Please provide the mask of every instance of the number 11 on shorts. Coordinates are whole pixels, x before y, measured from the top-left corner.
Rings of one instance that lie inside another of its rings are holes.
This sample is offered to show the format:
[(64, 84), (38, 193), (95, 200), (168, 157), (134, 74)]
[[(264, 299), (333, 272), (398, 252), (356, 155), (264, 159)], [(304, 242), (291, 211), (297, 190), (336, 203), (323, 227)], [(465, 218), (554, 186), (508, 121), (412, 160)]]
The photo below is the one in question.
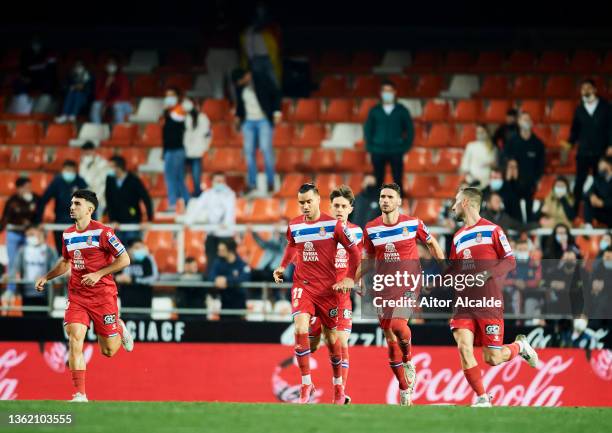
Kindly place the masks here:
[(303, 289), (297, 287), (293, 289), (293, 299), (295, 300), (300, 299), (302, 295)]

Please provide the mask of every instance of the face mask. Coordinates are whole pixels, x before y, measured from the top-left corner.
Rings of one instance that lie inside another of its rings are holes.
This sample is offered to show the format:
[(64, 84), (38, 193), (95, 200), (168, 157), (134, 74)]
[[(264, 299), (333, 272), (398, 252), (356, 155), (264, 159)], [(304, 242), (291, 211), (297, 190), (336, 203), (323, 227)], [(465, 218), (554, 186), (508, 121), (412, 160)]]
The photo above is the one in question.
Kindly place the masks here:
[(191, 112), (194, 108), (194, 104), (193, 102), (189, 100), (185, 100), (182, 104), (183, 109), (187, 112)]
[(492, 179), (490, 182), (491, 189), (494, 191), (498, 191), (502, 188), (503, 184), (503, 180), (501, 179)]
[(167, 107), (173, 107), (177, 104), (177, 100), (178, 100), (176, 96), (166, 96), (164, 99), (164, 106)]
[(107, 173), (107, 176), (114, 177), (116, 177), (116, 171), (113, 169), (109, 169)]
[(529, 252), (525, 251), (518, 251), (514, 254), (516, 255), (516, 259), (520, 261), (527, 261), (530, 259), (530, 255)]
[(143, 261), (147, 256), (147, 251), (142, 249), (138, 249), (140, 250), (134, 250), (133, 253), (134, 259), (137, 261)]
[(395, 96), (393, 92), (383, 92), (382, 91), (381, 96), (383, 103), (388, 104), (393, 103), (395, 99)]
[(604, 267), (608, 270), (612, 270), (612, 261), (610, 260), (605, 260), (604, 263)]
[(483, 142), (487, 141), (488, 140), (488, 136), (486, 133), (482, 132), (478, 132), (476, 135), (477, 140)]
[(568, 240), (568, 235), (564, 234), (556, 234), (555, 237), (556, 241), (561, 244), (564, 243), (566, 243)]
[(554, 187), (554, 194), (559, 198), (560, 198), (564, 197), (567, 193), (567, 188), (563, 186), (561, 187)]
[(21, 196), (24, 200), (29, 202), (32, 201), (33, 197), (33, 194), (30, 192), (25, 192), (27, 193), (23, 193)]
[(608, 174), (606, 170), (599, 170), (598, 173), (601, 177), (605, 177), (604, 178), (608, 176)]
[(215, 183), (212, 188), (214, 191), (219, 192), (223, 191), (225, 187), (226, 186), (222, 183)]
[(600, 251), (604, 251), (609, 247), (609, 243), (606, 240), (602, 239), (599, 244)]
[(71, 171), (63, 171), (62, 174), (63, 179), (68, 183), (72, 183), (76, 178), (76, 173)]
[(586, 319), (582, 318), (576, 318), (578, 319), (574, 319), (573, 324), (574, 331), (579, 332), (579, 333), (584, 332), (587, 328), (588, 321)]
[(117, 65), (112, 63), (108, 64), (107, 63), (106, 70), (108, 74), (112, 74), (116, 73), (117, 69)]
[(26, 236), (26, 241), (27, 245), (32, 246), (38, 246), (39, 244), (39, 240), (37, 236), (28, 236), (27, 238)]
[(595, 100), (595, 96), (596, 95), (588, 93), (590, 94), (585, 94), (582, 98), (584, 103), (590, 103), (594, 101)]
[(530, 131), (532, 126), (531, 122), (527, 121), (520, 121), (519, 124), (520, 129), (524, 130), (525, 131)]

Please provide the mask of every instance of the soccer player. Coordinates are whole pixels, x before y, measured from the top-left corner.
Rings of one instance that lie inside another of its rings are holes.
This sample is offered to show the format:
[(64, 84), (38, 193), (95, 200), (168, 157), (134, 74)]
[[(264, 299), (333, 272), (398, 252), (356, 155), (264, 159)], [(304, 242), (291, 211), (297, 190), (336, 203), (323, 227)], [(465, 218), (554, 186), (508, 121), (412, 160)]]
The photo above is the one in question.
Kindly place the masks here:
[(117, 288), (112, 276), (130, 264), (130, 259), (124, 247), (114, 233), (112, 229), (91, 218), (99, 204), (95, 193), (88, 190), (77, 190), (72, 195), (70, 210), (70, 216), (76, 223), (63, 232), (63, 243), (62, 256), (54, 268), (35, 282), (38, 291), (43, 291), (47, 282), (66, 273), (70, 270), (71, 274), (68, 284), (68, 301), (64, 318), (64, 325), (69, 341), (69, 366), (75, 391), (72, 402), (87, 402), (85, 387), (85, 374), (86, 368), (83, 352), (83, 346), (89, 324), (92, 320), (101, 351), (104, 356), (111, 357), (116, 353), (121, 345), (129, 352), (133, 351), (134, 342), (124, 323), (119, 317), (117, 301)]
[[(345, 399), (341, 367), (342, 354), (341, 345), (335, 331), (337, 325), (338, 305), (336, 291), (348, 291), (353, 288), (355, 273), (360, 260), (360, 253), (356, 240), (346, 225), (340, 221), (320, 211), (320, 196), (315, 184), (307, 183), (300, 187), (297, 198), (302, 216), (291, 219), (287, 232), (288, 244), (281, 265), (272, 273), (277, 283), (281, 282), (285, 268), (291, 261), (295, 262), (294, 280), (292, 290), (292, 312), (295, 328), (295, 352), (302, 379), (299, 402), (308, 403), (315, 390), (310, 373), (310, 347), (308, 333), (311, 316), (318, 316), (321, 322), (330, 353), (330, 358), (333, 370), (334, 404), (345, 404)], [(348, 255), (347, 275), (337, 283), (335, 261), (338, 243), (343, 245)]]
[[(480, 216), (482, 194), (479, 189), (469, 187), (459, 191), (452, 209), (457, 219), (462, 220), (464, 225), (454, 236), (449, 256), (451, 260), (471, 260), (474, 271), (481, 272), (485, 280), (483, 292), (492, 293), (499, 299), (503, 299), (501, 292), (501, 282), (507, 273), (515, 268), (515, 261), (511, 247), (501, 228)], [(502, 345), (504, 328), (503, 307), (497, 311), (478, 312), (474, 309), (460, 311), (455, 309), (450, 326), (459, 351), (463, 372), (469, 384), (476, 394), (478, 400), (471, 406), (478, 407), (491, 407), (491, 403), (482, 383), (481, 372), (473, 352), (474, 345), (482, 345), (484, 362), (493, 366), (509, 361), (518, 355), (524, 358), (532, 368), (537, 366), (538, 355), (523, 335), (517, 336), (514, 343)], [(458, 261), (453, 265), (461, 267)]]
[[(439, 260), (444, 260), (443, 251), (435, 238), (431, 236), (428, 229), (421, 219), (416, 217), (400, 214), (401, 201), (400, 188), (396, 183), (384, 184), (380, 192), (379, 203), (382, 215), (368, 223), (365, 228), (364, 245), (367, 258), (374, 259), (377, 272), (384, 272), (385, 268), (390, 269), (394, 272), (400, 268), (408, 269), (412, 272), (421, 272), (416, 239), (427, 245), (433, 257)], [(387, 308), (379, 313), (379, 322), (387, 341), (390, 367), (399, 382), (400, 394), (400, 405), (405, 406), (411, 405), (412, 394), (416, 383), (416, 371), (411, 359), (411, 331), (408, 325), (408, 318), (406, 314), (397, 314), (401, 311)]]
[[(350, 293), (346, 292), (337, 292), (338, 312), (337, 336), (340, 341), (342, 353), (342, 376), (344, 389), (346, 390), (349, 368), (349, 354), (348, 342), (352, 326), (352, 305)], [(347, 221), (348, 217), (353, 211), (353, 205), (355, 198), (353, 192), (350, 187), (343, 185), (331, 192), (330, 196), (332, 212), (333, 216), (339, 221), (347, 225), (350, 232), (356, 240), (360, 250), (362, 246), (363, 233), (360, 227)], [(335, 260), (335, 266), (337, 275), (336, 279), (339, 283), (347, 275), (348, 267), (348, 257), (345, 249), (342, 244), (338, 243)], [(321, 328), (321, 322), (316, 315), (311, 320), (309, 335), (311, 353), (315, 352), (320, 344)], [(349, 404), (352, 399), (346, 394), (345, 404)]]

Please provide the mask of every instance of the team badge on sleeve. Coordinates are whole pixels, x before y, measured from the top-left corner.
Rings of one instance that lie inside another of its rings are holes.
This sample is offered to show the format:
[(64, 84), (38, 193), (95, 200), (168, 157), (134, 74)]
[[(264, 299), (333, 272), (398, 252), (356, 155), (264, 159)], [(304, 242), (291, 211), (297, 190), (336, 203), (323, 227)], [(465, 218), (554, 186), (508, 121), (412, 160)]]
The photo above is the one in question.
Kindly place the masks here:
[(351, 245), (355, 244), (357, 241), (355, 236), (350, 230), (347, 224), (343, 224), (343, 232), (346, 237), (349, 241)]
[(117, 254), (117, 255), (122, 253), (126, 250), (122, 244), (115, 234), (111, 233), (112, 232), (107, 232), (108, 240), (109, 244), (116, 250)]

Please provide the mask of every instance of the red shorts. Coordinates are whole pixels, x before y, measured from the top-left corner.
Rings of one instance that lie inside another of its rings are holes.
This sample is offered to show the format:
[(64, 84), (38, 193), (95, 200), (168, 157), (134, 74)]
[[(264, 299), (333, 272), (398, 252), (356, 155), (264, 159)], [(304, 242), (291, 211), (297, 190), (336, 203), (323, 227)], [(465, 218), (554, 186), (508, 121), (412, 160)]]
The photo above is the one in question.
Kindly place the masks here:
[(331, 293), (325, 296), (315, 295), (307, 291), (301, 286), (294, 286), (291, 291), (292, 295), (292, 317), (298, 314), (307, 313), (312, 317), (317, 316), (325, 327), (329, 329), (336, 329), (338, 320), (338, 307), (336, 293)]
[(474, 346), (485, 346), (491, 348), (500, 348), (503, 346), (504, 330), (504, 320), (491, 318), (487, 319), (484, 318), (480, 319), (459, 318), (457, 319), (451, 319), (450, 324), (451, 330), (456, 329), (469, 329), (474, 335)]
[[(344, 308), (339, 308), (339, 314), (336, 327), (337, 331), (352, 332), (352, 310)], [(317, 316), (312, 316), (311, 319), (309, 331), (309, 336), (311, 338), (320, 336), (322, 331), (321, 322)]]
[(119, 334), (118, 329), (119, 311), (118, 313), (117, 297), (113, 296), (98, 304), (90, 306), (73, 301), (68, 301), (64, 317), (64, 326), (73, 323), (80, 323), (88, 327), (93, 320), (94, 330), (97, 335), (108, 338)]

